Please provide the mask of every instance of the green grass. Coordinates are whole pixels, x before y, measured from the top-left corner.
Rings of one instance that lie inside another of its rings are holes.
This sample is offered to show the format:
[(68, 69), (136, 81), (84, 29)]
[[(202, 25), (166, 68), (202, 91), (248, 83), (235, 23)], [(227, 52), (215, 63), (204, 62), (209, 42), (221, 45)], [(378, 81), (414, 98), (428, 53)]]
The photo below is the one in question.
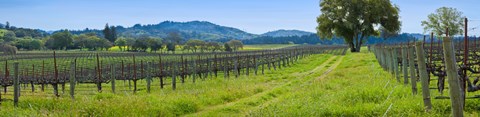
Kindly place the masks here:
[(291, 67), (275, 71), (266, 70), (265, 75), (254, 76), (253, 73), (248, 77), (244, 75), (238, 78), (232, 76), (228, 79), (223, 79), (223, 74), (218, 75), (222, 77), (203, 80), (197, 79), (197, 83), (193, 83), (188, 78), (186, 84), (177, 83), (177, 90), (173, 91), (171, 85), (167, 85), (165, 89), (160, 89), (158, 85), (159, 80), (154, 80), (151, 94), (147, 94), (145, 88), (145, 81), (140, 81), (138, 93), (134, 94), (128, 88), (128, 83), (124, 84), (123, 81), (117, 81), (117, 93), (113, 95), (110, 91), (109, 84), (104, 85), (104, 91), (98, 94), (94, 85), (80, 84), (77, 88), (76, 100), (71, 100), (68, 94), (68, 84), (65, 93), (59, 98), (55, 98), (51, 93), (51, 86), (44, 92), (37, 91), (34, 93), (29, 92), (30, 88), (24, 89), (20, 100), (19, 107), (15, 108), (13, 106), (11, 88), (7, 94), (3, 94), (5, 100), (1, 103), (0, 110), (0, 116), (101, 116), (176, 116), (194, 113), (206, 108), (213, 106), (220, 105), (246, 98), (262, 92), (271, 91), (273, 87), (282, 85), (296, 78), (295, 76), (285, 77), (278, 77), (283, 75), (294, 74), (298, 72), (310, 70), (321, 64), (332, 55), (315, 55), (302, 60)]
[[(18, 108), (13, 107), (11, 90), (2, 98), (6, 99), (0, 106), (0, 116), (384, 116), (450, 116), (450, 100), (438, 100), (432, 98), (440, 94), (435, 90), (431, 90), (433, 108), (431, 112), (424, 112), (420, 87), (417, 95), (412, 95), (410, 86), (397, 82), (395, 78), (380, 67), (375, 59), (373, 53), (361, 52), (363, 53), (349, 53), (345, 56), (319, 55), (310, 56), (289, 67), (276, 71), (266, 70), (265, 75), (254, 76), (252, 72), (248, 77), (244, 75), (238, 78), (232, 76), (228, 79), (224, 79), (221, 73), (219, 77), (203, 80), (199, 79), (193, 84), (189, 78), (185, 84), (177, 83), (177, 90), (173, 91), (170, 84), (164, 89), (159, 88), (158, 80), (153, 81), (151, 94), (146, 93), (145, 84), (143, 80), (139, 82), (139, 91), (134, 95), (128, 86), (128, 82), (117, 81), (117, 94), (111, 93), (109, 84), (104, 84), (104, 91), (100, 93), (96, 92), (96, 87), (92, 84), (80, 84), (77, 88), (76, 100), (72, 100), (68, 95), (68, 85), (65, 93), (59, 98), (52, 97), (51, 86), (44, 92), (37, 91), (33, 93), (29, 92), (29, 88), (23, 90)], [(480, 104), (478, 99), (471, 99), (466, 102), (465, 112), (466, 116), (479, 116)], [(468, 93), (469, 97), (480, 93)], [(435, 87), (435, 82), (432, 82), (430, 87)], [(443, 94), (448, 95), (448, 88)], [(417, 86), (421, 86), (418, 82)]]
[[(418, 95), (412, 95), (410, 85), (405, 85), (398, 83), (392, 75), (382, 70), (375, 59), (373, 53), (349, 53), (338, 67), (326, 77), (318, 81), (302, 86), (298, 86), (294, 92), (282, 96), (275, 102), (269, 105), (262, 105), (261, 109), (251, 110), (245, 113), (250, 116), (381, 116), (385, 115), (390, 116), (445, 116), (450, 115), (450, 100), (437, 100), (432, 98), (439, 95), (439, 93), (433, 90), (431, 96), (434, 109), (430, 112), (424, 112), (422, 98), (420, 89)], [(465, 115), (470, 116), (479, 116), (478, 109), (480, 109), (480, 102), (476, 99), (466, 101)], [(418, 82), (417, 86), (421, 86)]]

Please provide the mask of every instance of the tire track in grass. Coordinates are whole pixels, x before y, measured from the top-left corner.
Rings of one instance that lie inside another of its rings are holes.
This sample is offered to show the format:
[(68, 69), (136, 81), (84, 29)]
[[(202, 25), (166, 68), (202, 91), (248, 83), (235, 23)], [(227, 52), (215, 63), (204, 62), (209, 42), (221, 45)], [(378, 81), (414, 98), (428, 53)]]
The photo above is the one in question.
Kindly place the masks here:
[(339, 65), (340, 65), (340, 64), (342, 61), (344, 57), (343, 55), (342, 57), (338, 58), (340, 59), (336, 61), (334, 65), (333, 63), (333, 66), (330, 66), (328, 70), (324, 72), (321, 76), (317, 77), (314, 82), (317, 82), (322, 79), (326, 77), (327, 77), (327, 75), (331, 72)]
[[(320, 76), (316, 77), (313, 82), (318, 82), (319, 80), (324, 78), (328, 76), (329, 73), (335, 69), (336, 69), (336, 68), (342, 61), (344, 57), (345, 56), (341, 56), (340, 58), (335, 61), (335, 63), (332, 63), (333, 65), (330, 64), (330, 63), (327, 65), (331, 65), (331, 66), (329, 66), (327, 70), (323, 72)], [(246, 116), (248, 116), (252, 111), (253, 110), (258, 110), (264, 107), (267, 107), (274, 103), (277, 103), (279, 100), (279, 98), (276, 98), (274, 99), (264, 103), (263, 105), (258, 106), (253, 109), (252, 109), (244, 114)], [(308, 82), (303, 82), (304, 84), (309, 83), (311, 82), (306, 81)], [(309, 73), (309, 75), (311, 74), (313, 73)]]
[[(258, 107), (270, 102), (275, 99), (280, 95), (284, 94), (281, 89), (290, 86), (296, 86), (292, 84), (299, 83), (301, 83), (312, 79), (310, 78), (303, 78), (305, 77), (312, 74), (316, 72), (320, 72), (330, 65), (330, 69), (331, 67), (331, 62), (336, 60), (338, 64), (341, 60), (337, 60), (335, 59), (339, 56), (332, 56), (326, 61), (317, 67), (309, 71), (298, 74), (289, 74), (295, 76), (289, 76), (292, 77), (298, 77), (295, 79), (291, 79), (293, 80), (283, 84), (284, 85), (277, 86), (268, 90), (251, 96), (239, 99), (235, 101), (219, 105), (208, 107), (201, 110), (195, 113), (190, 114), (184, 116), (207, 116), (210, 114), (220, 114), (219, 111), (223, 111), (224, 110), (229, 111), (233, 111), (238, 113), (242, 113), (241, 110), (229, 110), (229, 107), (240, 106), (248, 106), (242, 109), (248, 108), (246, 109), (251, 110), (250, 108)], [(260, 103), (255, 103), (255, 102), (259, 102)], [(222, 115), (225, 116), (227, 115)]]

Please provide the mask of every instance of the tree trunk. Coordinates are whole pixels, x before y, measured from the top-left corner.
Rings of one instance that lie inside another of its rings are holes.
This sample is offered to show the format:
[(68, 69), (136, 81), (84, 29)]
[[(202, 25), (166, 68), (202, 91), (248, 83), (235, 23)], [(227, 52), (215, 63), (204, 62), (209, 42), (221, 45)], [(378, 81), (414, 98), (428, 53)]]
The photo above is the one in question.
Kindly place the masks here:
[(361, 45), (360, 47), (360, 45), (354, 46), (353, 44), (350, 48), (351, 52), (360, 52)]
[(361, 46), (363, 43), (362, 44), (364, 37), (363, 33), (358, 39), (358, 36), (355, 36), (355, 38), (351, 44), (350, 43), (351, 47), (349, 48), (351, 48), (351, 52), (360, 52)]
[(349, 45), (350, 45), (350, 48), (351, 52), (356, 52), (355, 46), (354, 45), (352, 41)]
[(360, 52), (361, 47), (361, 43), (360, 43), (357, 45), (356, 46), (355, 52)]

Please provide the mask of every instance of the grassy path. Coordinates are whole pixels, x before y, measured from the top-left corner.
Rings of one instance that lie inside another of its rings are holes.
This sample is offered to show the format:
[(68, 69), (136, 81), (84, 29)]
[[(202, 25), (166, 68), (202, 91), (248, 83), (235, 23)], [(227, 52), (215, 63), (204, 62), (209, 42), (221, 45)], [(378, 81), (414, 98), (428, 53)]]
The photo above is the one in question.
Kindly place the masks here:
[[(363, 52), (361, 53), (348, 53), (340, 63), (334, 65), (338, 65), (336, 69), (325, 71), (329, 74), (316, 76), (315, 82), (307, 83), (294, 89), (281, 97), (277, 98), (275, 103), (270, 103), (267, 105), (249, 111), (245, 114), (240, 116), (334, 116), (446, 116), (450, 115), (450, 104), (449, 100), (432, 100), (434, 106), (432, 111), (428, 113), (423, 111), (421, 91), (418, 95), (412, 95), (410, 85), (404, 85), (400, 83), (390, 74), (382, 70), (375, 59), (372, 53)], [(477, 98), (473, 100), (467, 100), (465, 110), (465, 115), (470, 116), (479, 116), (480, 102)], [(432, 91), (432, 97), (437, 96), (438, 92)]]
[(257, 107), (257, 108), (273, 102), (279, 97), (288, 92), (287, 90), (297, 86), (302, 83), (312, 80), (311, 78), (306, 76), (317, 73), (325, 72), (322, 75), (326, 75), (328, 72), (323, 71), (331, 71), (335, 66), (331, 64), (334, 62), (338, 65), (343, 57), (333, 56), (323, 63), (314, 69), (304, 72), (296, 74), (288, 74), (287, 78), (288, 77), (296, 77), (296, 78), (282, 85), (277, 86), (267, 91), (245, 98), (232, 102), (208, 108), (205, 109), (187, 116), (213, 116), (211, 115), (218, 116), (232, 116), (232, 114), (242, 114), (243, 111), (247, 111)]

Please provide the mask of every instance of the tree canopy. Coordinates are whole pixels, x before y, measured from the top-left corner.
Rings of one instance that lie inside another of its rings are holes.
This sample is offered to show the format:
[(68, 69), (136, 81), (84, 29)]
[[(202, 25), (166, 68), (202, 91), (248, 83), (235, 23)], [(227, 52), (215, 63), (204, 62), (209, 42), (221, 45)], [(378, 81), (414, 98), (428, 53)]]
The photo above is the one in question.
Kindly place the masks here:
[(148, 46), (150, 49), (150, 51), (154, 51), (155, 52), (163, 48), (163, 46), (162, 39), (160, 38), (149, 37), (151, 38), (147, 39), (148, 45)]
[(317, 18), (317, 34), (322, 38), (331, 38), (335, 36), (343, 37), (345, 41), (350, 47), (352, 52), (359, 52), (361, 46), (364, 42), (366, 37), (373, 35), (378, 35), (378, 29), (376, 29), (376, 26), (382, 26), (387, 30), (391, 32), (395, 32), (399, 30), (401, 23), (399, 20), (399, 8), (391, 3), (390, 0), (322, 0), (320, 4), (322, 14)]
[(32, 50), (38, 50), (42, 49), (43, 45), (42, 41), (38, 39), (28, 38), (24, 38), (26, 39), (21, 39), (15, 40), (17, 41), (13, 44), (19, 49)]
[(176, 44), (174, 45), (180, 44), (184, 41), (183, 40), (180, 34), (175, 32), (171, 32), (171, 34), (170, 32), (166, 38), (166, 41), (169, 41), (166, 43), (171, 43)]
[(109, 50), (107, 49), (113, 46), (112, 43), (105, 39), (100, 38), (94, 33), (88, 33), (86, 34), (82, 34), (74, 37), (74, 41), (73, 42), (75, 47), (81, 48), (86, 48), (89, 50), (104, 50), (102, 49)]
[(220, 50), (221, 48), (221, 47), (220, 43), (216, 42), (207, 42), (207, 46), (208, 50), (212, 50), (210, 51), (215, 52), (216, 50)]
[(232, 39), (233, 40), (231, 40), (228, 42), (227, 43), (234, 51), (238, 51), (239, 49), (243, 49), (243, 43), (241, 41)]
[(67, 30), (63, 30), (63, 31), (55, 33), (50, 37), (45, 44), (47, 48), (54, 49), (67, 49), (68, 46), (72, 45), (73, 39), (73, 35)]
[(232, 49), (229, 44), (225, 43), (224, 45), (225, 51), (230, 52), (232, 51)]
[(206, 46), (206, 42), (202, 40), (196, 39), (191, 39), (189, 40), (185, 43), (184, 48), (187, 50), (191, 50), (193, 52), (197, 52), (197, 50), (202, 48), (202, 46)]
[(126, 46), (127, 46), (127, 42), (126, 39), (121, 37), (122, 38), (117, 39), (114, 43), (114, 45), (118, 46), (121, 51), (123, 51), (123, 47)]
[(425, 33), (429, 31), (431, 31), (437, 35), (444, 35), (447, 27), (449, 30), (449, 34), (452, 35), (462, 34), (463, 32), (464, 21), (462, 20), (466, 17), (462, 16), (463, 13), (455, 8), (447, 7), (441, 7), (436, 10), (435, 13), (429, 14), (427, 20), (421, 22)]
[(107, 23), (103, 31), (104, 37), (106, 39), (113, 43), (114, 43), (117, 38), (117, 34), (116, 30), (114, 26), (109, 27), (109, 26)]

